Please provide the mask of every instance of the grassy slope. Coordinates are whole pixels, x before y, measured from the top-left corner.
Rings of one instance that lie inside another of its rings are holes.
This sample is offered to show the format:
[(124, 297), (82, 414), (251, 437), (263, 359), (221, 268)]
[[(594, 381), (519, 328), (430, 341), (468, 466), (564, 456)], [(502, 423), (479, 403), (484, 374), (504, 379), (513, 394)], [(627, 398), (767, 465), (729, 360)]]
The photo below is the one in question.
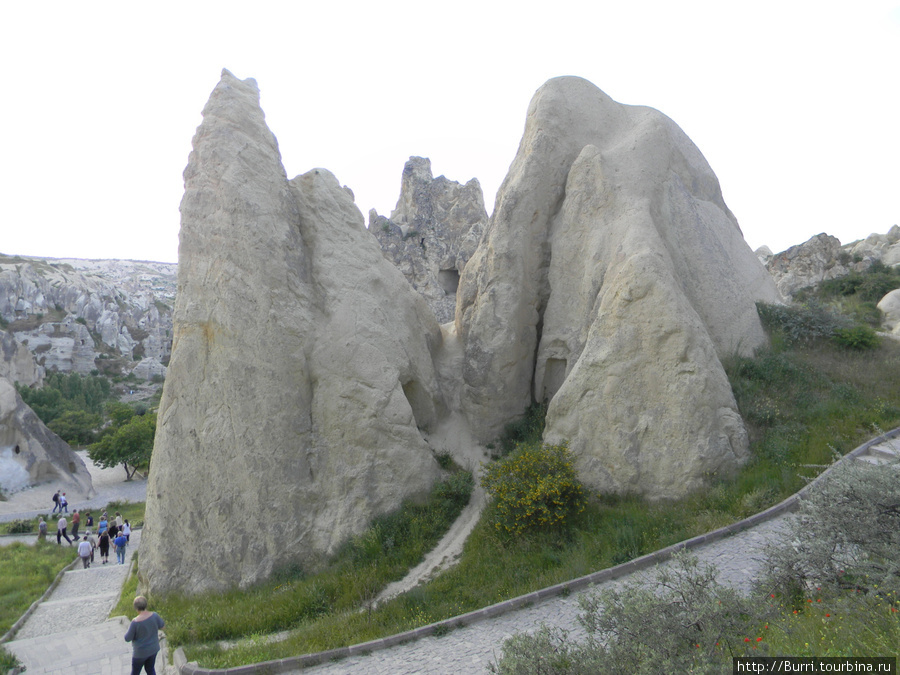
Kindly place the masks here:
[(442, 619), (613, 565), (745, 517), (783, 499), (804, 485), (804, 476), (812, 476), (833, 460), (833, 451), (847, 452), (877, 432), (900, 424), (900, 345), (888, 341), (872, 352), (845, 351), (824, 342), (808, 347), (776, 347), (751, 359), (734, 359), (726, 366), (752, 439), (753, 458), (736, 478), (715, 482), (708, 491), (675, 503), (649, 504), (638, 498), (597, 496), (566, 535), (547, 533), (509, 541), (492, 528), (489, 511), (468, 540), (460, 564), (432, 582), (371, 611), (336, 614), (296, 622), (289, 640), (269, 645), (257, 635), (229, 651), (198, 642), (188, 646), (189, 659), (198, 658), (204, 666), (222, 667), (316, 651), (368, 640)]

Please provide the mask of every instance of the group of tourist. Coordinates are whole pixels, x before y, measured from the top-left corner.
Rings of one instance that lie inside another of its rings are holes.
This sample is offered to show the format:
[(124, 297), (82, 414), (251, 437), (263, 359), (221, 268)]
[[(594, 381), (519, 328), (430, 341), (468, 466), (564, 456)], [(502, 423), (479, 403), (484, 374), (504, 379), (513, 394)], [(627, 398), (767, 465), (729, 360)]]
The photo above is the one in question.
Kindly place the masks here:
[[(68, 523), (65, 516), (60, 516), (57, 525), (57, 544), (60, 545), (63, 538), (72, 546), (77, 542), (78, 554), (82, 561), (84, 568), (88, 568), (95, 558), (95, 551), (99, 552), (103, 565), (109, 562), (110, 546), (114, 547), (118, 564), (124, 564), (126, 548), (130, 541), (131, 529), (129, 521), (116, 512), (114, 518), (109, 518), (106, 511), (102, 512), (98, 524), (97, 537), (92, 534), (94, 519), (90, 512), (86, 512), (84, 516), (86, 527), (85, 533), (79, 542), (78, 530), (81, 524), (81, 515), (76, 509), (72, 514), (72, 540), (67, 533)], [(40, 516), (38, 527), (39, 531), (38, 535), (39, 541), (47, 538), (48, 524)]]

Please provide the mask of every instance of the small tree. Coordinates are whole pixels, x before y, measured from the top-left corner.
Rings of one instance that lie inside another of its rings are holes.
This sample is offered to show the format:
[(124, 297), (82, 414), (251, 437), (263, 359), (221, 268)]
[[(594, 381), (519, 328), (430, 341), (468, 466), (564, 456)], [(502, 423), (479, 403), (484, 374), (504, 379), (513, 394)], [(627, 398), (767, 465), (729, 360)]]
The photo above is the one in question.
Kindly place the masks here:
[(800, 502), (797, 518), (792, 522), (791, 545), (774, 548), (767, 555), (768, 584), (786, 594), (802, 592), (809, 587), (829, 586), (836, 589), (900, 593), (900, 464), (896, 461), (887, 464), (875, 465), (856, 460), (845, 460), (820, 479)]
[(493, 500), (497, 529), (513, 535), (520, 535), (529, 530), (558, 528), (564, 525), (567, 517), (584, 509), (585, 505), (584, 492), (575, 473), (572, 456), (566, 445), (547, 445), (539, 443), (520, 444), (513, 453), (487, 466), (481, 483)]
[(144, 415), (135, 415), (133, 410), (128, 414), (123, 408), (131, 409), (126, 405), (118, 403), (110, 407), (110, 414), (113, 418), (113, 422), (99, 441), (88, 447), (88, 455), (97, 464), (105, 468), (110, 468), (122, 463), (126, 473), (126, 480), (130, 481), (139, 467), (149, 465), (154, 441), (157, 417), (155, 413), (148, 413)]

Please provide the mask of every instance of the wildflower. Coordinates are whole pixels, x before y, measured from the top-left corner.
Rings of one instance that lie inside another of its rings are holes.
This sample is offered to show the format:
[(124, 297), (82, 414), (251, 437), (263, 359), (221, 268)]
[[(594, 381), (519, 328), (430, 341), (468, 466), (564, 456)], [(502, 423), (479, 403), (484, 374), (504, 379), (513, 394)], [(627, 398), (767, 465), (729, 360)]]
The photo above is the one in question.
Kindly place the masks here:
[(758, 642), (762, 641), (763, 638), (762, 637), (758, 637), (756, 641)]
[(830, 617), (830, 613), (826, 613), (825, 617), (826, 615), (826, 617)]
[(743, 641), (748, 642), (750, 642), (750, 638), (748, 637)]

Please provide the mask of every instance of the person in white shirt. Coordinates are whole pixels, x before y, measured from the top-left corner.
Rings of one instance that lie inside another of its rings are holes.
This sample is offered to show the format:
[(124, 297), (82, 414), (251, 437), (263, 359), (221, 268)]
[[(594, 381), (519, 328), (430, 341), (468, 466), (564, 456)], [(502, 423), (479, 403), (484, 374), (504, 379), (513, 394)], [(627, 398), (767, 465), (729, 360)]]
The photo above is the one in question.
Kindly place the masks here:
[(86, 569), (90, 566), (90, 560), (92, 551), (92, 547), (87, 535), (86, 534), (78, 546), (78, 554), (83, 563), (83, 568)]
[(67, 526), (67, 521), (65, 517), (61, 517), (58, 521), (57, 540), (58, 545), (61, 544), (61, 539), (65, 538), (67, 542), (71, 545), (74, 543), (72, 541), (68, 536), (66, 532)]

